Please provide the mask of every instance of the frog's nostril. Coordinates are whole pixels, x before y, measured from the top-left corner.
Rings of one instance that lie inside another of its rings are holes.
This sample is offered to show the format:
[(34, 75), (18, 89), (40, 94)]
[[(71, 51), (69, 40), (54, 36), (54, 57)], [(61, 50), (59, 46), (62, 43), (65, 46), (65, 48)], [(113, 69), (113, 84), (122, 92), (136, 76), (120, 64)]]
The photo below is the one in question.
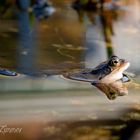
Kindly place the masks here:
[(124, 59), (120, 59), (121, 63), (122, 62), (126, 61)]
[(122, 63), (127, 62), (125, 59), (120, 59), (120, 60)]

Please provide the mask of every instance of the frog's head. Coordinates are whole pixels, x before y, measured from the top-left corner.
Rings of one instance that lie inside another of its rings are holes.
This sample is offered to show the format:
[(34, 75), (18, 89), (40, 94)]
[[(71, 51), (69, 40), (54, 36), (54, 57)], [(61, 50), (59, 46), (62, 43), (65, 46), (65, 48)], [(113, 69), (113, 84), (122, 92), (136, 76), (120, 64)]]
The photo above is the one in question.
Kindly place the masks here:
[(112, 69), (113, 72), (114, 70), (120, 72), (120, 71), (123, 72), (129, 67), (130, 63), (127, 61), (123, 59), (119, 59), (117, 56), (113, 56), (109, 59), (108, 64)]
[(102, 83), (111, 83), (115, 81), (119, 80), (123, 77), (123, 73), (130, 65), (131, 64), (127, 61), (123, 59), (119, 59), (117, 56), (113, 56), (108, 60), (107, 64), (109, 68), (110, 66), (111, 72), (103, 78), (101, 80)]

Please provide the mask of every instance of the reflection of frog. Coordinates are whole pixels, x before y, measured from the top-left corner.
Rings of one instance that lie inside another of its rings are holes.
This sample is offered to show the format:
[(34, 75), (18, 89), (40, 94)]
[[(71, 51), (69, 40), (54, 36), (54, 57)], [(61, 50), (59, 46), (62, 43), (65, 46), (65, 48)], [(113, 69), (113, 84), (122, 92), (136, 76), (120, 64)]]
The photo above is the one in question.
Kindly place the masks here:
[(127, 89), (124, 84), (126, 82), (130, 81), (129, 77), (123, 72), (129, 67), (130, 63), (123, 59), (120, 59), (116, 56), (112, 56), (109, 60), (102, 63), (97, 66), (96, 68), (92, 69), (77, 70), (69, 73), (65, 75), (64, 76), (71, 79), (76, 80), (88, 82), (90, 82), (95, 86), (105, 93), (109, 99), (115, 99), (118, 95), (121, 96), (127, 94)]

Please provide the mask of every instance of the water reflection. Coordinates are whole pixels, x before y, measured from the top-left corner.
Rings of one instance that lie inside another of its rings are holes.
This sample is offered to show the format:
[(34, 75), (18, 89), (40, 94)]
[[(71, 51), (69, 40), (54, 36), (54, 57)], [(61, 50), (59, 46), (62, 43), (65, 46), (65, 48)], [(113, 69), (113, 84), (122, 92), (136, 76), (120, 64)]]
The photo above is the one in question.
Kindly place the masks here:
[[(73, 3), (74, 10), (75, 8), (77, 12), (79, 17), (79, 21), (83, 23), (83, 22), (87, 22), (85, 23), (86, 27), (86, 31), (85, 40), (86, 44), (85, 44), (88, 48), (88, 53), (87, 51), (85, 55), (89, 61), (89, 57), (92, 57), (93, 62), (91, 62), (96, 64), (96, 62), (94, 62), (95, 58), (100, 58), (98, 56), (104, 56), (105, 57), (106, 55), (102, 53), (105, 53), (105, 48), (108, 58), (113, 55), (114, 55), (112, 39), (113, 34), (114, 36), (113, 21), (117, 19), (118, 14), (117, 11), (118, 9), (111, 7), (113, 8), (103, 8), (103, 6), (102, 6), (99, 8), (93, 3), (91, 4), (95, 6), (93, 6), (89, 9), (84, 8), (78, 4), (77, 5), (77, 1)], [(89, 3), (87, 3), (83, 5), (89, 5)], [(90, 22), (92, 24), (89, 24), (86, 20)], [(76, 5), (79, 6), (77, 9)], [(100, 49), (97, 50), (98, 46)], [(102, 3), (101, 1), (101, 5), (104, 5)], [(99, 55), (99, 51), (100, 51), (100, 55)], [(105, 46), (104, 47), (104, 42), (105, 44)], [(102, 52), (101, 50), (102, 48)], [(98, 54), (97, 52), (98, 50)], [(89, 63), (91, 63), (90, 61)]]
[(36, 48), (36, 44), (35, 33), (33, 28), (31, 28), (30, 23), (29, 14), (28, 10), (30, 5), (30, 2), (27, 0), (24, 1), (24, 2), (21, 0), (19, 0), (19, 6), (20, 8), (18, 13), (19, 25), (19, 55), (18, 55), (19, 57), (18, 62), (19, 66), (19, 71), (23, 73), (29, 74), (30, 73), (34, 73), (35, 69), (35, 58)]
[(38, 20), (40, 20), (46, 18), (46, 19), (50, 16), (55, 12), (55, 8), (52, 6), (51, 5), (49, 1), (41, 0), (36, 0), (36, 2), (33, 7), (33, 10), (35, 15)]
[(37, 73), (36, 57), (37, 47), (38, 42), (37, 41), (38, 27), (38, 23), (40, 19), (47, 18), (54, 12), (54, 8), (47, 3), (49, 2), (42, 0), (37, 0), (35, 4), (33, 6), (33, 11), (37, 19), (33, 19), (32, 24), (31, 23), (30, 14), (29, 16), (30, 1), (27, 1), (29, 0), (23, 2), (23, 1), (18, 0), (18, 7), (20, 7), (19, 10), (18, 14), (19, 26), (19, 60), (19, 71), (22, 73), (31, 75), (35, 75), (35, 73)]
[(113, 26), (113, 13), (114, 15), (113, 11), (108, 10), (104, 11), (102, 9), (101, 15), (100, 13), (100, 17), (102, 25), (103, 34), (106, 46), (107, 54), (108, 58), (109, 57), (114, 54), (113, 52), (112, 37), (114, 35)]
[[(138, 16), (138, 9), (139, 5), (137, 2), (134, 4), (130, 3), (136, 7), (135, 11), (131, 12), (128, 10), (130, 10), (129, 3), (130, 2), (126, 3), (129, 5), (125, 6), (123, 2), (120, 2), (115, 5), (117, 6), (113, 6), (110, 8), (93, 8), (93, 9), (89, 11), (82, 8), (76, 9), (77, 12), (79, 17), (79, 21), (83, 23), (86, 28), (85, 35), (85, 46), (88, 47), (88, 51), (85, 52), (84, 56), (86, 57), (85, 60), (88, 64), (87, 63), (87, 67), (92, 67), (93, 65), (97, 65), (97, 64), (113, 54), (117, 54), (117, 55), (122, 57), (125, 55), (132, 64), (134, 66), (129, 69), (134, 70), (137, 66), (137, 62), (129, 58), (130, 54), (130, 51), (133, 45), (134, 49), (135, 47), (134, 51), (139, 50), (136, 45), (138, 42), (137, 37), (140, 38), (136, 35), (139, 28), (134, 28), (134, 24), (138, 25), (138, 18), (134, 18), (134, 17)], [(129, 12), (132, 14), (134, 19), (135, 20), (130, 20), (126, 17)], [(120, 33), (124, 30), (132, 30), (127, 32), (136, 32), (133, 34), (129, 35), (126, 33)], [(136, 44), (131, 40), (135, 40)], [(127, 18), (127, 21), (125, 21), (125, 18)], [(122, 51), (121, 48), (125, 48)], [(138, 57), (138, 55), (136, 52), (136, 56)], [(124, 39), (123, 35), (124, 36), (126, 37)], [(130, 27), (131, 25), (131, 29), (129, 29)], [(133, 36), (137, 36), (136, 38)], [(130, 43), (125, 43), (128, 42)]]
[[(115, 54), (128, 60), (129, 60), (132, 65), (130, 70), (139, 72), (139, 67), (137, 61), (135, 61), (139, 59), (139, 51), (138, 47), (139, 41), (139, 34), (138, 36), (139, 28), (138, 22), (139, 10), (139, 2), (122, 2), (117, 7), (109, 9), (107, 8), (97, 8), (97, 5), (93, 10), (87, 11), (82, 9), (78, 9), (77, 11), (80, 23), (77, 20), (77, 16), (74, 10), (71, 9), (71, 2), (51, 2), (55, 5), (56, 11), (51, 18), (47, 21), (40, 21), (40, 24), (36, 23), (35, 19), (29, 14), (33, 13), (30, 11), (33, 7), (33, 1), (31, 6), (29, 7), (28, 24), (27, 29), (30, 34), (27, 38), (31, 38), (33, 45), (38, 44), (34, 48), (38, 47), (38, 55), (36, 58), (38, 62), (37, 67), (41, 69), (46, 69), (48, 68), (53, 69), (56, 63), (62, 65), (65, 63), (70, 62), (74, 64), (74, 67), (82, 62), (86, 62), (85, 67), (94, 67), (105, 59), (113, 54)], [(17, 42), (18, 42), (17, 34), (18, 30), (15, 23), (15, 19), (10, 23), (7, 19), (2, 22), (9, 22), (9, 29), (6, 24), (2, 26), (4, 26), (1, 30), (1, 46), (7, 46), (6, 47), (11, 49), (10, 45), (12, 45), (15, 53), (18, 46)], [(9, 63), (12, 64), (9, 61), (13, 61), (14, 69), (15, 69), (18, 62), (11, 57), (12, 56), (8, 57), (8, 53), (5, 48), (4, 52)], [(74, 46), (76, 50), (69, 50), (68, 46)], [(131, 20), (128, 18), (131, 13), (133, 20)], [(58, 69), (63, 70), (65, 67), (58, 67)], [(61, 46), (61, 51), (55, 46)], [(7, 37), (9, 38), (9, 42), (5, 42)], [(7, 67), (11, 68), (8, 63)], [(71, 29), (67, 27), (72, 27), (72, 31)], [(134, 53), (136, 58), (133, 57)], [(66, 24), (68, 26), (62, 26)], [(37, 41), (39, 43), (33, 43)], [(78, 47), (83, 49), (77, 49)], [(20, 9), (19, 3), (18, 8)], [(125, 47), (125, 49), (120, 49)], [(132, 8), (134, 9), (132, 12)], [(16, 33), (16, 35), (12, 34)], [(133, 52), (131, 51), (133, 48)], [(1, 48), (2, 53), (2, 47)]]

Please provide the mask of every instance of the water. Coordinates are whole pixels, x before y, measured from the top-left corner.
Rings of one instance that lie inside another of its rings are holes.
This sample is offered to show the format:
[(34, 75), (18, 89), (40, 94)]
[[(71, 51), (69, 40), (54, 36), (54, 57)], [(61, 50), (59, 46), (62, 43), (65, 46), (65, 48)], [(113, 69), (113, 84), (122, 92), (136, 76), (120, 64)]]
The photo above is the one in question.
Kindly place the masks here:
[[(101, 10), (87, 11), (82, 10), (78, 11), (74, 10), (71, 6), (71, 0), (66, 1), (62, 0), (60, 1), (52, 0), (55, 11), (49, 18), (41, 20), (37, 19), (26, 11), (15, 10), (14, 4), (10, 9), (10, 10), (14, 9), (14, 17), (9, 14), (9, 10), (4, 14), (2, 16), (0, 20), (0, 67), (19, 72), (21, 75), (17, 77), (10, 77), (0, 76), (0, 125), (5, 124), (16, 127), (22, 127), (23, 129), (22, 135), (18, 134), (14, 135), (9, 134), (5, 135), (0, 135), (1, 139), (42, 139), (68, 139), (73, 140), (78, 139), (93, 140), (98, 139), (123, 140), (131, 139), (126, 137), (126, 132), (132, 133), (132, 140), (136, 140), (139, 139), (138, 133), (139, 135), (140, 104), (139, 86), (132, 86), (129, 90), (128, 96), (120, 97), (110, 102), (105, 95), (88, 83), (74, 81), (63, 78), (60, 75), (73, 69), (82, 68), (90, 68), (94, 67), (114, 54), (129, 61), (131, 65), (128, 70), (129, 71), (136, 74), (136, 78), (134, 79), (138, 84), (140, 81), (140, 76), (139, 55), (140, 51), (139, 46), (140, 42), (139, 37), (140, 28), (139, 24), (140, 16), (140, 4), (138, 0), (132, 1), (120, 1), (119, 8), (115, 10), (105, 10), (103, 13)], [(29, 134), (29, 130), (33, 131)], [(36, 77), (31, 77), (35, 75)]]

